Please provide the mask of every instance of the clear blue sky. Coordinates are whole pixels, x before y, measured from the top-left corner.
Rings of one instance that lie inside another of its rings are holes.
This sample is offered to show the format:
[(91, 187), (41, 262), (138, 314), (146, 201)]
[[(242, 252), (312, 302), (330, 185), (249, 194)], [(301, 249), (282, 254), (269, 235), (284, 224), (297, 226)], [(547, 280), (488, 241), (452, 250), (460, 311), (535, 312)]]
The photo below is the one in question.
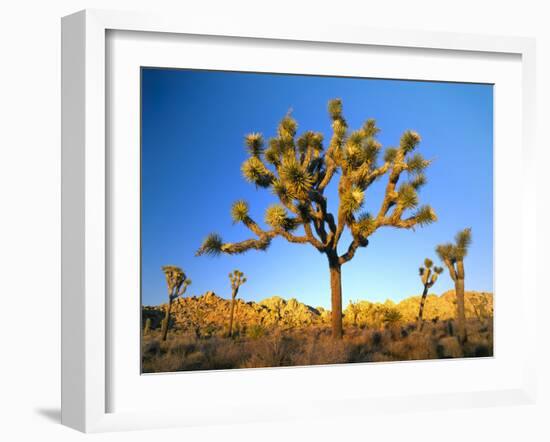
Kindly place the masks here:
[[(261, 131), (266, 139), (275, 134), (277, 124), (290, 108), (299, 125), (298, 133), (308, 130), (324, 132), (326, 141), (331, 133), (327, 107), (328, 99), (339, 97), (343, 100), (345, 117), (351, 129), (359, 128), (367, 118), (375, 118), (381, 130), (378, 138), (384, 147), (396, 145), (405, 129), (417, 130), (423, 138), (419, 151), (434, 163), (427, 171), (428, 183), (420, 192), (421, 204), (428, 203), (438, 212), (438, 222), (415, 231), (390, 228), (379, 229), (370, 239), (369, 247), (359, 249), (354, 259), (343, 266), (343, 302), (359, 299), (382, 301), (388, 298), (396, 301), (421, 292), (417, 270), (426, 256), (437, 262), (434, 247), (439, 243), (451, 240), (459, 229), (472, 226), (473, 242), (466, 264), (466, 290), (492, 291), (493, 287), (493, 88), (488, 85), (198, 71), (158, 69), (142, 69), (142, 301), (146, 306), (166, 302), (166, 288), (161, 266), (168, 264), (181, 266), (193, 281), (186, 296), (198, 295), (210, 290), (226, 298), (230, 292), (228, 273), (234, 269), (242, 270), (249, 278), (238, 294), (245, 300), (259, 300), (275, 295), (287, 298), (294, 297), (312, 306), (330, 307), (329, 272), (326, 258), (309, 245), (291, 244), (280, 238), (275, 239), (267, 252), (250, 251), (240, 256), (195, 257), (195, 252), (208, 232), (219, 232), (226, 241), (238, 241), (254, 237), (244, 226), (231, 224), (230, 207), (236, 199), (245, 199), (250, 203), (252, 217), (263, 225), (264, 210), (276, 200), (269, 190), (257, 189), (241, 177), (240, 166), (247, 156), (243, 143), (244, 134)], [(367, 190), (364, 209), (375, 212), (379, 207), (385, 182), (385, 178)], [(453, 287), (446, 271), (432, 291), (438, 294)], [(329, 209), (335, 211), (336, 190), (334, 185), (328, 188)], [(344, 236), (340, 244), (341, 254), (347, 247), (350, 236)]]

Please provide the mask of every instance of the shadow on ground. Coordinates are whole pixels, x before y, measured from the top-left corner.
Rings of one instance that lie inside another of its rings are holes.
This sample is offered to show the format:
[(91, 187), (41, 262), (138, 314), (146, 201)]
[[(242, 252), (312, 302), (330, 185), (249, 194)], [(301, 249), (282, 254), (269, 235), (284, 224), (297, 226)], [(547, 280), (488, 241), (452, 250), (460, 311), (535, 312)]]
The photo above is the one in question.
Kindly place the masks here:
[(34, 411), (39, 415), (48, 420), (55, 423), (61, 423), (61, 410), (58, 408), (39, 408)]

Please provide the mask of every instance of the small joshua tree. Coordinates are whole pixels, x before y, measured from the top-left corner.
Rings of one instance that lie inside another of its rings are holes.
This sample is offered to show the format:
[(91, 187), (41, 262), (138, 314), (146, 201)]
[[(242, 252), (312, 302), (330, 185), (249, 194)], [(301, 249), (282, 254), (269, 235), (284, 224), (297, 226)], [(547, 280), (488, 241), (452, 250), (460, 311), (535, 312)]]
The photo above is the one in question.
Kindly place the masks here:
[(246, 283), (247, 280), (243, 273), (238, 270), (236, 270), (229, 274), (230, 282), (231, 282), (232, 294), (230, 318), (229, 327), (229, 336), (232, 337), (233, 327), (233, 321), (236, 299), (239, 289), (242, 284)]
[(422, 330), (423, 324), (423, 312), (428, 292), (430, 288), (434, 285), (437, 280), (439, 275), (443, 272), (443, 268), (435, 266), (432, 269), (433, 263), (428, 257), (424, 261), (424, 266), (419, 268), (419, 275), (421, 279), (422, 283), (424, 287), (420, 303), (418, 318), (417, 323), (417, 328), (419, 331)]
[(151, 329), (151, 318), (147, 318), (145, 324), (143, 334), (145, 335), (149, 334), (149, 333)]
[[(274, 238), (281, 237), (291, 243), (309, 244), (327, 257), (330, 275), (332, 334), (337, 340), (343, 336), (341, 266), (353, 259), (358, 249), (368, 246), (370, 236), (380, 228), (389, 227), (409, 229), (436, 221), (436, 214), (430, 206), (419, 206), (418, 190), (427, 182), (423, 171), (431, 164), (418, 153), (414, 153), (420, 142), (420, 134), (409, 130), (404, 132), (397, 147), (388, 147), (381, 156), (382, 145), (375, 139), (379, 130), (373, 119), (367, 120), (360, 129), (350, 132), (342, 111), (342, 100), (334, 99), (329, 102), (328, 109), (332, 124), (332, 135), (325, 151), (323, 145), (323, 134), (307, 131), (297, 137), (297, 123), (288, 113), (279, 124), (276, 137), (270, 139), (266, 148), (262, 134), (254, 133), (245, 136), (245, 142), (249, 155), (240, 168), (245, 179), (259, 187), (271, 190), (280, 202), (267, 208), (264, 219), (269, 229), (262, 228), (250, 215), (248, 202), (240, 200), (233, 204), (231, 212), (234, 222), (243, 223), (255, 236), (244, 241), (227, 243), (215, 232), (209, 235), (198, 250), (196, 255), (238, 254), (253, 250), (266, 250)], [(362, 212), (367, 188), (384, 176), (388, 176), (384, 195), (376, 213)], [(332, 181), (337, 181), (338, 195), (336, 214), (329, 212), (325, 189)], [(345, 253), (339, 254), (338, 247), (346, 229), (352, 235)], [(402, 179), (405, 172), (409, 179)]]
[(174, 300), (185, 293), (187, 287), (191, 284), (191, 280), (187, 278), (182, 269), (176, 266), (163, 266), (162, 269), (165, 275), (167, 284), (169, 300), (168, 307), (166, 308), (165, 317), (162, 323), (162, 340), (166, 342), (169, 325), (171, 308)]
[(472, 239), (470, 227), (456, 233), (455, 239), (455, 243), (447, 243), (436, 246), (436, 251), (439, 257), (448, 269), (451, 277), (454, 282), (455, 288), (457, 312), (457, 332), (461, 343), (466, 342), (467, 337), (466, 333), (464, 293), (465, 289), (464, 282), (465, 277), (464, 264), (464, 259), (466, 256)]
[(361, 309), (359, 304), (360, 303), (356, 302), (355, 303), (351, 300), (350, 299), (348, 309), (352, 317), (352, 322), (354, 326), (357, 326), (357, 319), (361, 311)]

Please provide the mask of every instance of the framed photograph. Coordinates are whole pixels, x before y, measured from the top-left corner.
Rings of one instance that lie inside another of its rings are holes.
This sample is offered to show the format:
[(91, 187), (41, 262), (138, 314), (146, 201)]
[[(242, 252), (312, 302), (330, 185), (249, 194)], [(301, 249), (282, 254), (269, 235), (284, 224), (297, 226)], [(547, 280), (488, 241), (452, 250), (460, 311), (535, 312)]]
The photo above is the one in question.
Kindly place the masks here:
[[(534, 140), (534, 43), (531, 39), (331, 27), (257, 27), (252, 23), (223, 23), (103, 11), (85, 11), (63, 18), (62, 351), (62, 422), (86, 432), (372, 413), (372, 410), (435, 409), (533, 402), (536, 391), (533, 352), (535, 282), (529, 275), (528, 257), (535, 253), (533, 164), (536, 159)], [(509, 200), (518, 208), (511, 218)]]

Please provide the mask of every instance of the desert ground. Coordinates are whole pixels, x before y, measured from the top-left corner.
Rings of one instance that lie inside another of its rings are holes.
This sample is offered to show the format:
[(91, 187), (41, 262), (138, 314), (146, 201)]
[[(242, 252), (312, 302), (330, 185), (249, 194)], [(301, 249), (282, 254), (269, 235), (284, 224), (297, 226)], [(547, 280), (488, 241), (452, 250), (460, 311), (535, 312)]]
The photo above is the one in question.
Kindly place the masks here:
[(453, 290), (439, 296), (431, 294), (427, 297), (422, 325), (417, 320), (420, 296), (412, 296), (396, 304), (389, 300), (383, 303), (364, 301), (350, 302), (343, 313), (344, 335), (342, 339), (333, 339), (331, 335), (330, 311), (305, 305), (296, 300), (274, 297), (258, 302), (247, 302), (237, 299), (231, 337), (228, 329), (231, 301), (209, 292), (202, 295), (177, 299), (172, 306), (167, 340), (162, 340), (161, 328), (166, 306), (143, 306), (142, 311), (142, 373), (184, 371), (358, 363), (473, 357), (491, 357), (493, 353), (493, 294), (484, 292), (465, 292), (467, 341), (462, 345), (455, 330), (456, 298)]

